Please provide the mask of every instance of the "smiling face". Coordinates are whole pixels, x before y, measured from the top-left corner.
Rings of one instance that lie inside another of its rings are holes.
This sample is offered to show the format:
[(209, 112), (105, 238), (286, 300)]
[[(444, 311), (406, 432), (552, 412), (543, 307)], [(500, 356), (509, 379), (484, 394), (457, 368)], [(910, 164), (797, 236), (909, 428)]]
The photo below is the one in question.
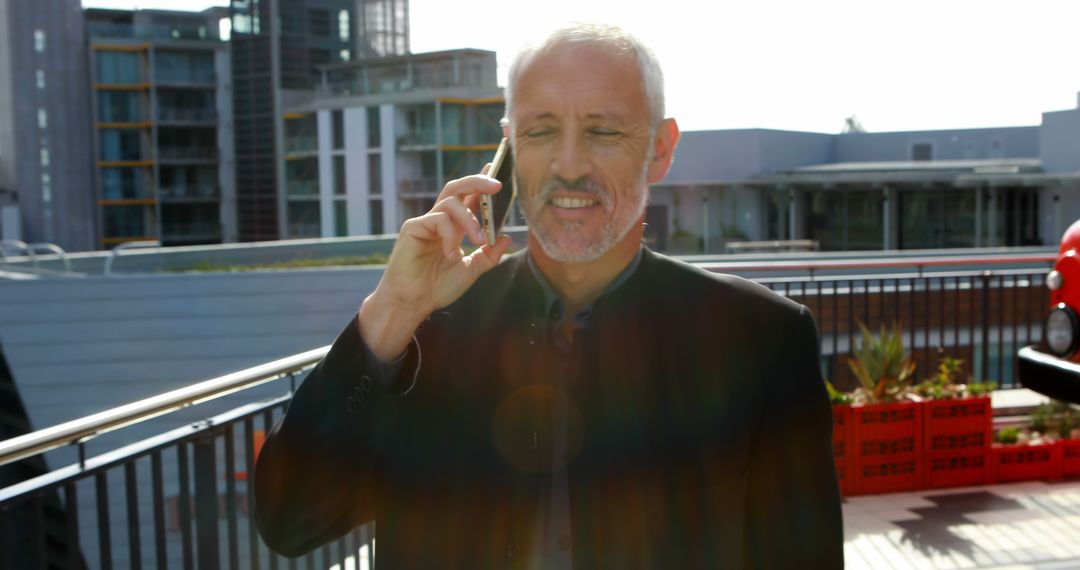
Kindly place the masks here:
[(549, 257), (560, 262), (586, 263), (596, 259), (625, 239), (640, 239), (640, 232), (631, 232), (644, 213), (649, 183), (660, 179), (668, 164), (656, 169), (648, 105), (635, 55), (596, 45), (566, 44), (535, 54), (519, 73), (510, 118), (521, 209), (535, 238)]

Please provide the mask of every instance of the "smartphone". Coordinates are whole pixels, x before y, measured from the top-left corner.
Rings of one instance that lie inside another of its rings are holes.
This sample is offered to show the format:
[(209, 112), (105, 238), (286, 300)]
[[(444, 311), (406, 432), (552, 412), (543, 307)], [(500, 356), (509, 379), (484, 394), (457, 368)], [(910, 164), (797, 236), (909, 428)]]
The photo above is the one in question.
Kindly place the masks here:
[(503, 137), (491, 162), (490, 175), (502, 183), (501, 189), (495, 195), (482, 194), (480, 198), (481, 222), (488, 245), (494, 245), (497, 237), (507, 222), (517, 193), (513, 172), (513, 159), (508, 139)]

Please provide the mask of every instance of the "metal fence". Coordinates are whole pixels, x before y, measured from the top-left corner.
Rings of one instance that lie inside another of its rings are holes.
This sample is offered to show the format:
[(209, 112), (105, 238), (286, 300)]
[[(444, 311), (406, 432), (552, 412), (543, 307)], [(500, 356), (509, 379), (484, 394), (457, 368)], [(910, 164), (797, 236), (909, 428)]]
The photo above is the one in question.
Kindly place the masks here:
[[(270, 552), (255, 532), (251, 509), (252, 473), (261, 438), (283, 412), (292, 391), (269, 402), (255, 403), (17, 483), (0, 490), (0, 568), (169, 568), (286, 568), (304, 567), (373, 568), (374, 526), (361, 528), (301, 559), (285, 560)], [(918, 377), (929, 376), (941, 354), (965, 359), (968, 372), (977, 380), (996, 380), (1001, 387), (1017, 386), (1015, 355), (1021, 346), (1042, 342), (1042, 321), (1049, 305), (1044, 273), (1028, 269), (857, 277), (779, 278), (758, 280), (772, 290), (807, 305), (816, 316), (822, 342), (823, 371), (839, 387), (852, 381), (845, 362), (856, 343), (858, 321), (874, 330), (897, 323), (918, 366)], [(325, 353), (326, 347), (0, 443), (0, 465), (24, 460), (63, 445), (80, 445), (90, 436), (280, 377), (294, 381)]]
[(808, 306), (815, 315), (820, 333), (824, 375), (840, 388), (854, 387), (855, 381), (846, 365), (860, 339), (858, 323), (863, 323), (876, 335), (883, 324), (888, 329), (895, 324), (902, 332), (905, 345), (917, 365), (916, 376), (921, 379), (932, 375), (941, 356), (964, 359), (964, 375), (978, 381), (995, 381), (1001, 389), (1019, 387), (1015, 363), (1017, 351), (1024, 346), (1043, 342), (1043, 322), (1048, 312), (1049, 292), (1045, 284), (1046, 271), (1014, 270), (946, 272), (929, 274), (900, 274), (871, 278), (836, 277), (757, 279), (760, 283), (781, 294)]
[(299, 372), (310, 367), (326, 352), (325, 348), (209, 381), (58, 426), (0, 442), (0, 463), (9, 474), (41, 453), (68, 443), (81, 447), (93, 435), (278, 378), (290, 378), (289, 393), (269, 401), (249, 404), (221, 415), (155, 436), (95, 457), (81, 457), (79, 462), (0, 489), (0, 569), (47, 568), (332, 568), (372, 567), (374, 525), (358, 528), (334, 542), (300, 559), (285, 559), (271, 552), (262, 542), (255, 528), (252, 508), (253, 484), (251, 476), (262, 437), (284, 412)]

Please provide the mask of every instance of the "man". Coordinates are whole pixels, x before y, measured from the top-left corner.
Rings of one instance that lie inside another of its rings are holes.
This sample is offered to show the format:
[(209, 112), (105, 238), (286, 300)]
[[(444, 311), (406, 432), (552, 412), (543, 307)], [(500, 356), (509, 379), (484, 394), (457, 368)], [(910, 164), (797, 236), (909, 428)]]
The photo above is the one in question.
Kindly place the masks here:
[(664, 118), (662, 75), (652, 52), (617, 27), (580, 25), (560, 30), (514, 60), (507, 90), (507, 133), (512, 142), (522, 210), (529, 225), (528, 248), (498, 263), (510, 243), (506, 236), (465, 256), (460, 247), (465, 236), (480, 244), (484, 235), (471, 210), (480, 194), (498, 191), (499, 183), (481, 174), (449, 182), (431, 212), (404, 223), (382, 280), (321, 362), (298, 389), (287, 414), (266, 440), (256, 470), (256, 518), (265, 541), (281, 554), (299, 555), (367, 521), (376, 520), (378, 568), (841, 568), (842, 527), (831, 449), (831, 415), (819, 369), (816, 327), (806, 308), (740, 278), (707, 273), (651, 252), (641, 245), (647, 188), (667, 174), (679, 133), (674, 119)]

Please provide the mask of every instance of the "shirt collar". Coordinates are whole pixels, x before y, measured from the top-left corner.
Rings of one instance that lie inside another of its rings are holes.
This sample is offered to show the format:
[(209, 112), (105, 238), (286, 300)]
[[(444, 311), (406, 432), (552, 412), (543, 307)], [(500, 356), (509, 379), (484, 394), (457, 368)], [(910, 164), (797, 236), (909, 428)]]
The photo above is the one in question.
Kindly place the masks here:
[[(556, 291), (535, 263), (531, 253), (526, 253), (527, 262), (534, 278), (540, 286), (544, 297), (543, 309), (547, 315), (551, 315), (553, 310), (557, 311), (557, 318), (561, 318), (564, 309), (563, 304)], [(612, 281), (599, 296), (602, 297), (613, 291), (626, 282), (639, 266), (643, 252), (644, 247), (639, 247), (633, 259)], [(578, 314), (574, 315), (576, 320), (587, 319), (591, 311), (594, 303), (585, 307)]]

